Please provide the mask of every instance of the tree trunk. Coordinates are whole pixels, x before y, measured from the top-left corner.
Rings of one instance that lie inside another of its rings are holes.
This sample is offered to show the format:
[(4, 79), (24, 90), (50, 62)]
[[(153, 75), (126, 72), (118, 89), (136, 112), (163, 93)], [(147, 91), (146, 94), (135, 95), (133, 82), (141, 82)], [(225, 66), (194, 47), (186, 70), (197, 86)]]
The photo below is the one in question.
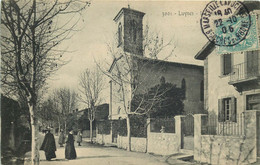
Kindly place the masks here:
[(58, 116), (58, 135), (60, 135), (61, 125), (60, 118)]
[(92, 144), (93, 140), (93, 133), (92, 122), (94, 121), (90, 120), (90, 141)]
[(65, 129), (64, 131), (66, 135), (67, 133), (67, 124), (65, 120), (64, 130)]
[(60, 135), (61, 127), (60, 122), (58, 122), (58, 135)]
[(128, 144), (127, 151), (131, 151), (131, 136), (130, 123), (130, 119), (128, 114), (126, 119), (127, 123), (127, 134)]
[(29, 107), (31, 123), (31, 132), (32, 136), (31, 145), (31, 161), (32, 165), (38, 165), (39, 163), (40, 158), (39, 157), (38, 139), (38, 134), (37, 121), (35, 117), (34, 110), (36, 109), (34, 109), (35, 107), (33, 103), (29, 103)]

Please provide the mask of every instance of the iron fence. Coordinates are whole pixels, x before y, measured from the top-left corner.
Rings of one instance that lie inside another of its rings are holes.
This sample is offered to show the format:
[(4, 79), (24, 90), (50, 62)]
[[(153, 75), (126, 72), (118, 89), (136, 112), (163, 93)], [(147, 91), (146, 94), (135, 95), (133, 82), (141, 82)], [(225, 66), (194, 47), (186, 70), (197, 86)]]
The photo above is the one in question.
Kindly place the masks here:
[(203, 116), (202, 119), (202, 135), (215, 135), (234, 136), (239, 136), (244, 135), (244, 115), (243, 113), (236, 115), (236, 121), (219, 121), (218, 117), (217, 115), (213, 115)]
[(175, 133), (175, 122), (174, 118), (151, 118), (150, 121), (150, 131), (153, 132), (160, 132), (171, 133)]

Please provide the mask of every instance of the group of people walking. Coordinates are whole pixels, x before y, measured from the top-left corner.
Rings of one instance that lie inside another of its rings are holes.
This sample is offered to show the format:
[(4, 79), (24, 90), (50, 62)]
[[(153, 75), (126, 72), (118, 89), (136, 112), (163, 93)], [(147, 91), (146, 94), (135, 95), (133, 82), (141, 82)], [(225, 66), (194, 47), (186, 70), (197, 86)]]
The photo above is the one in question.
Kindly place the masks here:
[[(73, 130), (70, 130), (66, 140), (66, 138), (63, 130), (61, 130), (59, 137), (58, 143), (60, 144), (60, 147), (64, 147), (63, 146), (66, 142), (65, 151), (65, 158), (69, 160), (76, 159), (77, 155), (76, 154), (75, 146), (74, 145), (74, 141)], [(50, 161), (52, 158), (56, 158), (56, 153), (55, 155), (56, 147), (54, 136), (50, 131), (51, 130), (47, 130), (47, 132), (45, 136), (42, 144), (40, 150), (46, 151), (45, 152), (46, 160)], [(82, 134), (80, 130), (79, 129), (77, 136), (77, 140), (78, 146), (81, 146), (82, 138)]]

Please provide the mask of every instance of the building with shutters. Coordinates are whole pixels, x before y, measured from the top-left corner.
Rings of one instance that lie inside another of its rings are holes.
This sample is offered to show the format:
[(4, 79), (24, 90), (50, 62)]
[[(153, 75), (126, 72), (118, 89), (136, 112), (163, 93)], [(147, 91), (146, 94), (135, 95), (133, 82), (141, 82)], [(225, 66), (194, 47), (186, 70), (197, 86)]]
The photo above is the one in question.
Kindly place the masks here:
[[(135, 80), (135, 73), (138, 73), (138, 83), (142, 82), (137, 91), (140, 93), (159, 84), (162, 77), (164, 78), (166, 82), (174, 84), (179, 88), (181, 88), (185, 91), (184, 108), (185, 113), (195, 114), (203, 112), (203, 99), (204, 95), (203, 88), (203, 66), (161, 60), (148, 58), (144, 56), (143, 43), (143, 18), (145, 13), (128, 8), (122, 8), (115, 17), (114, 20), (117, 26), (117, 51), (122, 53), (116, 54), (109, 70), (110, 74), (118, 74), (118, 67), (124, 68), (126, 64), (125, 60), (131, 60), (132, 64), (129, 70), (133, 71), (133, 75), (129, 75), (131, 80)], [(109, 119), (115, 120), (121, 118), (125, 118), (126, 115), (123, 109), (124, 104), (121, 96), (120, 86), (111, 78), (110, 85), (110, 104)], [(130, 100), (131, 96), (129, 96), (135, 88), (135, 84), (128, 84), (124, 88), (129, 90), (127, 91), (124, 98)], [(141, 63), (141, 69), (137, 68)], [(120, 73), (124, 74), (121, 68)]]
[[(195, 130), (198, 130), (195, 136), (194, 159), (201, 162), (224, 164), (249, 164), (257, 161), (257, 157), (260, 158), (260, 50), (253, 50), (228, 53), (219, 53), (214, 43), (209, 42), (196, 54), (195, 59), (204, 61), (204, 108), (208, 110), (208, 115), (196, 116), (195, 123)], [(249, 1), (244, 3), (248, 8), (251, 15), (256, 15), (256, 29), (260, 32), (260, 3), (258, 2)], [(259, 33), (257, 37), (259, 40)], [(208, 146), (215, 146), (211, 148)]]
[[(208, 42), (197, 54), (195, 57), (196, 59), (205, 61), (204, 62), (204, 108), (217, 114), (218, 114), (219, 121), (236, 121), (236, 117), (243, 112), (249, 110), (259, 110), (260, 108), (260, 50), (247, 51), (231, 53), (223, 54), (218, 54), (216, 49), (214, 43)], [(260, 29), (260, 19), (258, 19), (258, 32)], [(256, 12), (259, 13), (259, 10)]]

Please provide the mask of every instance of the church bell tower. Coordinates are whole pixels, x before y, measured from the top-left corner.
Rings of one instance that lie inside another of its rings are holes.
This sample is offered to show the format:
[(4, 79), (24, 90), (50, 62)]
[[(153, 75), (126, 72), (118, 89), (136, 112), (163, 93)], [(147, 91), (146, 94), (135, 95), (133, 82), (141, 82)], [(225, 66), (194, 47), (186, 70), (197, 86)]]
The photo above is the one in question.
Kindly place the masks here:
[(114, 19), (117, 25), (117, 41), (118, 47), (122, 47), (124, 51), (132, 54), (137, 55), (143, 56), (143, 17), (145, 13), (131, 9), (130, 10), (130, 7), (126, 8), (122, 8), (119, 12)]

